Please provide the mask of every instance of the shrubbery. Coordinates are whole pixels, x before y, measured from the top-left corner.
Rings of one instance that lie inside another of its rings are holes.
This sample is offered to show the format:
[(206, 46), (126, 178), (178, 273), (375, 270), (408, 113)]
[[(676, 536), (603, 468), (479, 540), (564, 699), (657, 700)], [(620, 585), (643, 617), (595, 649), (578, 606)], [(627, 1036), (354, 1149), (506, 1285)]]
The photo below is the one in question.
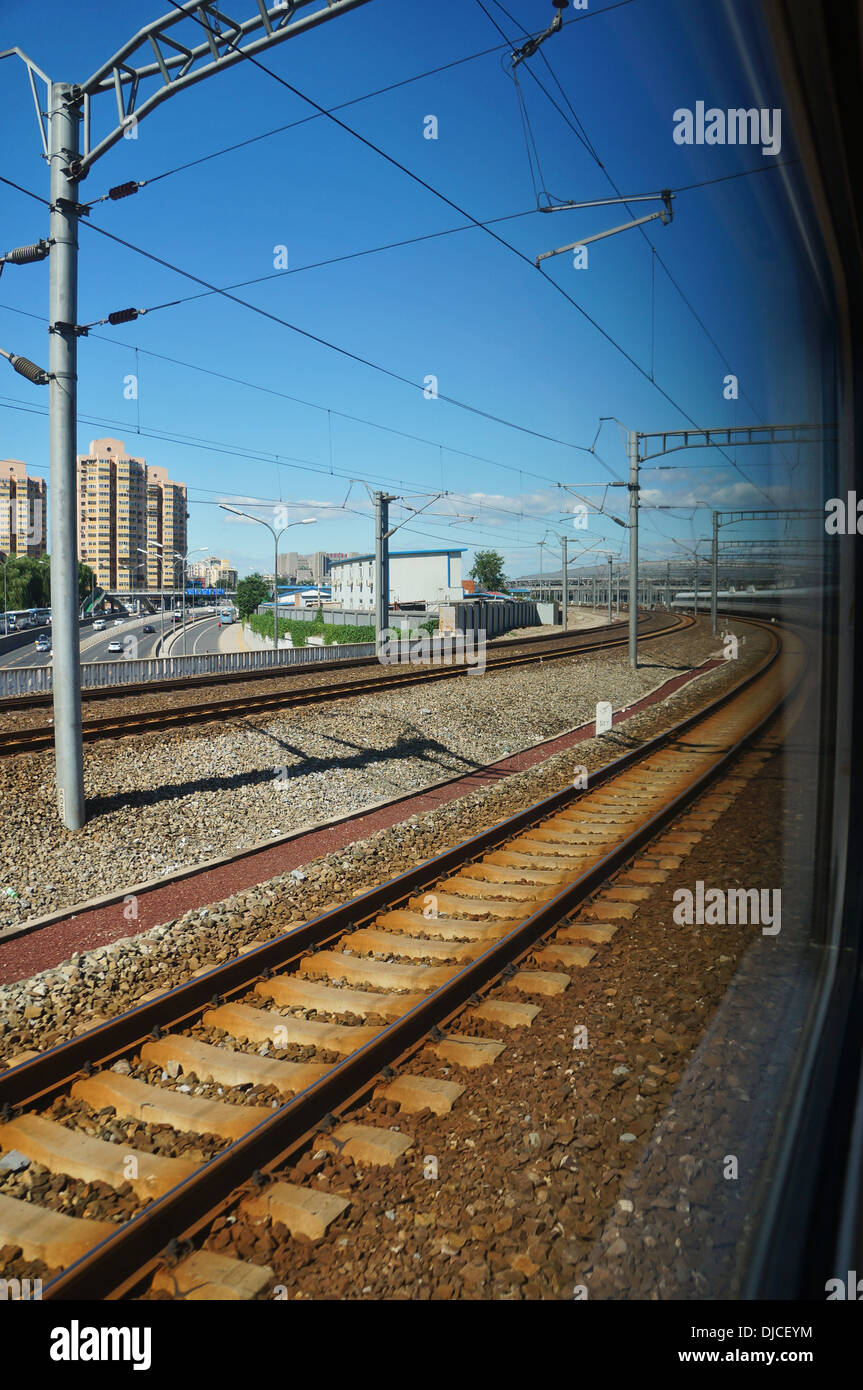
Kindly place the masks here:
[[(373, 626), (342, 625), (325, 623), (320, 616), (311, 621), (279, 617), (279, 639), (289, 637), (294, 647), (305, 646), (310, 636), (323, 636), (325, 645), (375, 642), (375, 630)], [(262, 637), (273, 640), (273, 614), (267, 613), (251, 615), (249, 622), (252, 630)]]
[(405, 632), (401, 627), (392, 625), (389, 628), (389, 636), (391, 640), (415, 640), (421, 636), (423, 632), (428, 633), (431, 637), (437, 631), (439, 621), (437, 617), (433, 617), (415, 627), (408, 625)]

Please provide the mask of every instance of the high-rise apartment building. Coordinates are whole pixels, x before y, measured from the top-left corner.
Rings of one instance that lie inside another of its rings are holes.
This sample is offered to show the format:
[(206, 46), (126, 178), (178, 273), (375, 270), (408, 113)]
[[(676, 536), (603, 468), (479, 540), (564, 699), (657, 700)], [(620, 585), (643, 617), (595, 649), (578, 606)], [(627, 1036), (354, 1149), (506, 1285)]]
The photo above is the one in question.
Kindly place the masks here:
[(44, 479), (28, 475), (26, 464), (17, 460), (7, 459), (0, 462), (0, 551), (5, 555), (16, 555), (38, 558), (47, 552), (47, 487)]
[(91, 441), (89, 454), (78, 457), (79, 558), (95, 572), (98, 585), (110, 591), (152, 590), (169, 589), (181, 584), (178, 555), (184, 555), (187, 547), (186, 485), (171, 480), (166, 469), (127, 454), (124, 442), (110, 437)]
[(210, 558), (193, 562), (188, 565), (187, 574), (190, 581), (200, 581), (203, 588), (219, 588), (230, 591), (237, 589), (238, 571), (229, 565), (228, 561), (214, 557)]
[(306, 555), (288, 551), (279, 556), (279, 578), (289, 583), (320, 585), (326, 581), (333, 561), (348, 558), (357, 552), (317, 552)]

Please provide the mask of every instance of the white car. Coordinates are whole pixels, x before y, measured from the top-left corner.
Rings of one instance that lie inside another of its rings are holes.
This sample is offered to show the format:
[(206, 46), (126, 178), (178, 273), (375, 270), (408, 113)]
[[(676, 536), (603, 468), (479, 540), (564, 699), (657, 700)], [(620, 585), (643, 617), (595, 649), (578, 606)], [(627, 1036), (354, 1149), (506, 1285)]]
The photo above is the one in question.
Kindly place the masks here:
[(105, 630), (106, 626), (106, 621), (103, 619), (96, 619), (93, 624), (93, 631), (101, 631)]
[(112, 640), (108, 645), (108, 653), (116, 653), (118, 654), (123, 652), (123, 643), (118, 640)]
[(123, 625), (124, 619), (122, 618), (118, 618), (114, 620), (114, 626), (118, 626)]

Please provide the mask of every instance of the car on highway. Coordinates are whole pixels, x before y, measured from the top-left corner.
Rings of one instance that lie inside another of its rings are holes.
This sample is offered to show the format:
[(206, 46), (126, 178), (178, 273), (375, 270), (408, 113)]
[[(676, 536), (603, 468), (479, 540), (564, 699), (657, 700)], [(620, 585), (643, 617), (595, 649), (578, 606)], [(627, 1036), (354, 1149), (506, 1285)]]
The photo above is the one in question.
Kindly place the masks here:
[(109, 654), (114, 653), (118, 654), (123, 652), (123, 643), (119, 640), (114, 640), (110, 641), (107, 649)]
[(93, 624), (93, 631), (103, 631), (106, 627), (106, 621), (100, 618), (95, 620)]
[(155, 627), (149, 624), (145, 624), (142, 629), (143, 634), (155, 634)]
[(47, 636), (43, 635), (36, 639), (35, 644), (36, 651), (42, 653), (51, 653), (51, 641)]

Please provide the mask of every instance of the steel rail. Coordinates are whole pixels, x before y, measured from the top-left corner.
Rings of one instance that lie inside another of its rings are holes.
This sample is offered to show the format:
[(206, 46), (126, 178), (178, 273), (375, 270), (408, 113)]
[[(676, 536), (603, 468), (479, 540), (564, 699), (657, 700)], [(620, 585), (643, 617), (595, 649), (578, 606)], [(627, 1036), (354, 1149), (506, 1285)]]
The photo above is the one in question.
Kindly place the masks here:
[[(81, 725), (84, 743), (193, 725), (233, 717), (240, 718), (271, 710), (298, 707), (465, 675), (478, 668), (460, 663), (452, 666), (395, 668), (391, 674), (368, 680), (342, 681), (307, 687), (295, 691), (283, 690), (155, 710), (135, 711), (87, 720)], [(617, 637), (598, 642), (511, 657), (504, 656), (487, 663), (486, 670), (503, 670), (536, 663), (561, 659), (588, 652), (613, 649), (625, 645), (626, 637)], [(3, 732), (0, 742), (0, 758), (48, 749), (53, 746), (54, 730), (51, 725)], [(675, 615), (673, 623), (642, 633), (642, 640), (650, 640), (681, 631), (693, 624), (693, 618)]]
[[(304, 675), (317, 674), (316, 668), (305, 663), (287, 663), (279, 666), (256, 668), (245, 671), (229, 671), (197, 675), (168, 677), (162, 680), (131, 682), (125, 685), (82, 688), (83, 702), (129, 698), (176, 690), (194, 689), (211, 685), (233, 684), (284, 677), (290, 680)], [(49, 707), (52, 699), (50, 692), (35, 692), (31, 694), (0, 697), (0, 716), (11, 711)], [(325, 665), (322, 669), (352, 671), (379, 666), (378, 656), (373, 655), (350, 658)], [(622, 623), (618, 620), (613, 623), (570, 633), (568, 644), (575, 651), (579, 650), (581, 641), (620, 629)], [(556, 632), (509, 640), (513, 648), (566, 641), (566, 634)], [(499, 638), (491, 638), (490, 644), (496, 651)]]
[[(494, 980), (541, 937), (698, 796), (780, 712), (797, 686), (790, 686), (778, 701), (705, 771), (598, 862), (399, 1019), (252, 1130), (128, 1222), (46, 1286), (42, 1296), (59, 1299), (112, 1297), (133, 1287), (180, 1233), (197, 1227), (255, 1174), (280, 1162), (326, 1120), (366, 1091), (374, 1078)], [(565, 788), (447, 851), (272, 941), (17, 1067), (0, 1074), (0, 1105), (7, 1114), (14, 1108), (45, 1102), (64, 1091), (79, 1074), (109, 1064), (139, 1047), (155, 1031), (190, 1026), (212, 1002), (246, 991), (254, 982), (326, 945), (350, 929), (403, 901), (531, 825), (590, 793), (680, 738), (760, 681), (776, 660), (782, 648), (774, 625), (767, 626), (772, 648), (755, 670), (704, 708), (592, 773), (589, 791)]]

